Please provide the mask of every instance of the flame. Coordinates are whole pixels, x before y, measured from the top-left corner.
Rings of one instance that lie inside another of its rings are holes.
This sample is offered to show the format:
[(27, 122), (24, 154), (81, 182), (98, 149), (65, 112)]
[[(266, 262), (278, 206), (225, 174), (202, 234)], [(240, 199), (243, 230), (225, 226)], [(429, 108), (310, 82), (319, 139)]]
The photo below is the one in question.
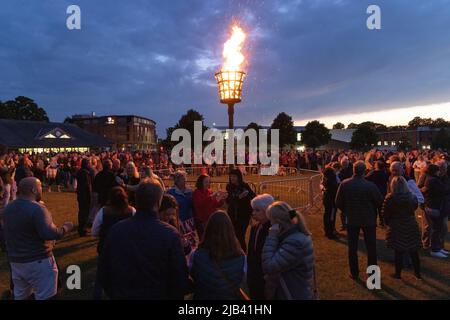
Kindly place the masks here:
[(223, 56), (225, 58), (225, 62), (222, 68), (222, 71), (239, 71), (242, 63), (244, 62), (245, 58), (241, 52), (243, 44), (246, 38), (246, 35), (240, 27), (234, 26), (232, 29), (232, 34), (230, 38), (226, 41), (224, 45)]

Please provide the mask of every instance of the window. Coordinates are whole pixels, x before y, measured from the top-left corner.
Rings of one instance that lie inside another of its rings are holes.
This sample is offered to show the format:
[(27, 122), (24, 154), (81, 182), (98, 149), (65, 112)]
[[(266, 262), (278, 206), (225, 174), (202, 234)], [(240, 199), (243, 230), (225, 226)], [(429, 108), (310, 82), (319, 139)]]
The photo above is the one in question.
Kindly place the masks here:
[(300, 142), (302, 138), (302, 133), (297, 133), (297, 141)]
[(395, 140), (394, 142), (393, 140), (391, 143), (392, 146), (395, 146), (396, 144)]
[(388, 141), (384, 141), (384, 146), (388, 146), (389, 145)]
[(106, 124), (111, 125), (115, 123), (115, 122), (114, 118), (110, 117), (107, 117), (107, 119)]
[(380, 141), (378, 141), (377, 145), (380, 146), (382, 145), (382, 142)]

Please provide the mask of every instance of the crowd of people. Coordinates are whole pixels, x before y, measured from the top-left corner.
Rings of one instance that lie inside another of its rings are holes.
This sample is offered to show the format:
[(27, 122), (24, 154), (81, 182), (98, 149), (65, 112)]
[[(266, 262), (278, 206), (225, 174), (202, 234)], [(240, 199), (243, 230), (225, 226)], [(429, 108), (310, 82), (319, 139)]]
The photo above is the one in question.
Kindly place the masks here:
[[(373, 150), (359, 157), (352, 152), (335, 154), (324, 168), (322, 183), (324, 211), (324, 231), (326, 236), (332, 240), (340, 236), (336, 229), (336, 212), (340, 210), (341, 231), (347, 231), (350, 275), (353, 279), (359, 279), (358, 256), (357, 258), (359, 236), (362, 229), (368, 256), (368, 265), (377, 265), (376, 227), (386, 228), (386, 246), (394, 250), (395, 262), (394, 278), (400, 279), (402, 270), (405, 264), (412, 264), (416, 278), (421, 279), (419, 248), (429, 250), (432, 257), (443, 259), (448, 258), (449, 253), (445, 248), (445, 240), (448, 230), (448, 217), (450, 213), (450, 159), (447, 154), (439, 151), (432, 151), (421, 153), (416, 150), (408, 153), (385, 153)], [(420, 207), (421, 229), (418, 224), (416, 213)]]
[[(301, 213), (268, 194), (255, 194), (239, 168), (228, 171), (228, 184), (224, 190), (212, 191), (210, 173), (219, 171), (206, 167), (197, 178), (194, 190), (188, 188), (186, 171), (171, 165), (167, 153), (162, 151), (153, 153), (135, 152), (68, 153), (31, 155), (10, 154), (0, 157), (1, 208), (3, 245), (11, 270), (11, 291), (15, 299), (50, 299), (58, 296), (58, 268), (52, 251), (56, 240), (61, 239), (75, 227), (71, 221), (55, 227), (51, 214), (42, 201), (43, 183), (49, 192), (54, 184), (76, 192), (78, 205), (78, 235), (98, 237), (98, 259), (93, 298), (130, 299), (285, 299), (318, 299), (312, 236)], [(448, 252), (444, 247), (450, 208), (450, 175), (448, 155), (440, 151), (385, 152), (374, 150), (365, 153), (353, 151), (308, 151), (283, 151), (280, 155), (281, 175), (286, 168), (308, 169), (321, 172), (324, 210), (323, 220), (325, 236), (333, 240), (341, 235), (336, 230), (336, 215), (340, 211), (341, 231), (347, 232), (350, 278), (359, 280), (358, 241), (362, 229), (368, 256), (368, 265), (377, 265), (377, 224), (386, 229), (386, 243), (395, 253), (395, 278), (400, 278), (404, 263), (412, 263), (417, 278), (421, 279), (419, 247), (430, 248), (431, 257), (448, 258)], [(417, 207), (423, 212), (421, 232), (416, 219)], [(167, 186), (168, 175), (173, 181)]]

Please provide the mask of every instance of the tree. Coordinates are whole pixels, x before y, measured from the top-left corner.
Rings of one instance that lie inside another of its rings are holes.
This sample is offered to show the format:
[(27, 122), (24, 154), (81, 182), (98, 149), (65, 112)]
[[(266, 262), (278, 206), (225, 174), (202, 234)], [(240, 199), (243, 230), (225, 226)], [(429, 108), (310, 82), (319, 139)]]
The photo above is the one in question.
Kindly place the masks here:
[(375, 131), (387, 131), (387, 127), (384, 125), (379, 123), (375, 123), (370, 121), (365, 121), (367, 122), (363, 122), (358, 125), (358, 128), (362, 126), (370, 127), (371, 128)]
[(428, 127), (432, 126), (433, 122), (434, 121), (430, 118), (426, 118), (416, 117), (408, 123), (408, 128), (411, 129), (416, 129), (419, 127)]
[(254, 129), (258, 132), (259, 130), (263, 128), (263, 127), (256, 123), (254, 122), (250, 122), (252, 123), (249, 123), (245, 129), (245, 130), (250, 129)]
[(28, 120), (35, 121), (41, 121), (48, 122), (49, 120), (46, 112), (43, 108), (38, 106), (32, 99), (22, 96), (17, 96), (14, 100), (10, 100), (0, 104), (0, 119)]
[(333, 129), (338, 130), (340, 130), (345, 129), (345, 125), (343, 123), (339, 122), (337, 122), (337, 123), (333, 125)]
[(394, 126), (389, 126), (387, 129), (387, 131), (402, 131), (407, 130), (408, 126), (396, 125)]
[(358, 124), (352, 123), (350, 123), (347, 127), (347, 129), (358, 129)]
[(291, 116), (287, 115), (287, 114), (283, 112), (278, 114), (276, 118), (274, 119), (270, 129), (279, 129), (279, 141), (281, 149), (283, 146), (293, 145), (296, 143), (296, 131), (294, 128), (294, 124)]
[(305, 127), (305, 129), (302, 134), (302, 143), (308, 147), (314, 149), (320, 146), (327, 144), (331, 138), (330, 130), (323, 124), (316, 120), (308, 123)]
[(354, 132), (351, 140), (350, 145), (352, 149), (363, 150), (367, 150), (374, 146), (377, 142), (378, 138), (378, 136), (375, 130), (372, 126), (365, 124), (367, 125), (359, 125), (355, 132)]
[(434, 120), (432, 124), (432, 127), (437, 128), (443, 128), (450, 127), (450, 122), (447, 121), (442, 118), (438, 118)]
[[(171, 148), (175, 144), (171, 140), (171, 136), (173, 131), (177, 129), (186, 129), (190, 133), (191, 139), (191, 146), (194, 150), (194, 121), (202, 121), (203, 123), (204, 118), (202, 114), (195, 110), (189, 109), (186, 114), (182, 115), (178, 122), (174, 127), (170, 127), (166, 129), (167, 136), (165, 141), (162, 142), (167, 148)], [(208, 128), (203, 125), (202, 128), (202, 143), (206, 144), (203, 140), (203, 134)]]
[(450, 150), (450, 135), (447, 129), (442, 128), (437, 134), (434, 138), (432, 142), (432, 148), (435, 149), (443, 149)]

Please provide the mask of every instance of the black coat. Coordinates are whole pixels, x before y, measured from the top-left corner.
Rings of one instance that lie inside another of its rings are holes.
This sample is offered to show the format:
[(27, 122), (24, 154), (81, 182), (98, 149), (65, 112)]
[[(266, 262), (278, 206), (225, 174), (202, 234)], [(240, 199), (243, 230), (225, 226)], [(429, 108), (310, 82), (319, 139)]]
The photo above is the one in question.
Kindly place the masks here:
[(270, 221), (262, 225), (258, 224), (251, 227), (249, 240), (247, 252), (247, 284), (249, 288), (251, 298), (254, 300), (265, 300), (265, 285), (264, 274), (262, 268), (262, 252), (268, 233), (270, 226)]
[(401, 252), (413, 251), (418, 249), (420, 246), (420, 231), (415, 216), (415, 211), (418, 206), (417, 198), (411, 194), (394, 195), (390, 194), (386, 196), (383, 206), (382, 213), (388, 227), (386, 234), (386, 241), (388, 247)]
[(334, 176), (331, 180), (326, 178), (323, 179), (322, 184), (324, 188), (323, 193), (323, 203), (326, 207), (327, 206), (335, 207), (335, 200), (339, 184), (338, 185), (337, 180)]
[(160, 221), (157, 217), (155, 212), (148, 212), (138, 211), (135, 215), (114, 225), (110, 230), (105, 240), (102, 252), (99, 259), (98, 274), (100, 283), (108, 296), (113, 299), (182, 300), (187, 291), (188, 279), (188, 272), (184, 253), (179, 233), (174, 227)]
[(383, 198), (375, 184), (361, 177), (355, 176), (342, 182), (339, 187), (336, 198), (336, 207), (341, 210), (348, 220), (348, 225), (351, 226), (367, 227), (372, 226), (376, 226), (376, 210), (382, 206)]
[(94, 180), (93, 187), (94, 192), (98, 193), (98, 201), (100, 206), (104, 206), (107, 202), (109, 194), (112, 188), (118, 185), (115, 176), (113, 172), (108, 170), (103, 170), (97, 174)]
[(366, 177), (367, 180), (374, 183), (378, 188), (378, 189), (383, 197), (385, 197), (387, 193), (389, 178), (389, 177), (386, 171), (382, 170), (374, 170), (369, 173)]
[[(226, 189), (228, 193), (228, 197), (226, 201), (228, 206), (227, 212), (234, 225), (235, 226), (248, 224), (253, 210), (251, 206), (251, 201), (256, 195), (247, 183), (244, 183), (239, 186), (235, 186), (230, 184), (227, 185)], [(240, 200), (239, 196), (243, 191), (248, 191), (248, 195)]]
[(77, 193), (78, 197), (90, 201), (91, 197), (92, 187), (93, 181), (93, 177), (90, 172), (88, 168), (81, 168), (83, 169), (79, 170), (76, 176), (77, 180)]
[(339, 178), (341, 181), (341, 182), (347, 179), (352, 177), (353, 173), (353, 169), (351, 165), (350, 164), (347, 168), (343, 168), (339, 173)]
[(445, 198), (446, 194), (445, 184), (439, 177), (435, 176), (427, 175), (424, 186), (422, 190), (425, 200), (425, 206), (429, 208), (434, 209), (441, 210), (444, 203)]

